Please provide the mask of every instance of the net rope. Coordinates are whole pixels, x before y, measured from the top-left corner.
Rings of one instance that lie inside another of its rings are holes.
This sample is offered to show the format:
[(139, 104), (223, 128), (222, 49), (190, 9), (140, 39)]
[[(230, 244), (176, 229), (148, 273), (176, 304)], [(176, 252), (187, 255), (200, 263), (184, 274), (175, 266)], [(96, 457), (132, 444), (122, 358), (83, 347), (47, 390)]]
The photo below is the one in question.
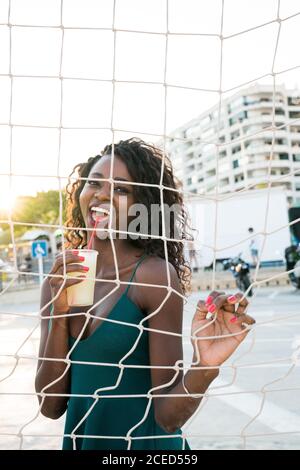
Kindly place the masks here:
[[(217, 247), (218, 220), (219, 203), (247, 191), (259, 182), (268, 183), (268, 191), (264, 230), (258, 233), (263, 236), (263, 241), (254, 275), (254, 279), (245, 296), (251, 287), (257, 287), (256, 293), (264, 282), (287, 276), (286, 272), (258, 281), (257, 277), (261, 258), (267, 237), (287, 226), (267, 232), (271, 183), (271, 173), (276, 131), (294, 123), (299, 123), (300, 119), (293, 119), (283, 125), (276, 126), (275, 113), (276, 77), (289, 71), (299, 69), (300, 65), (276, 72), (274, 66), (283, 22), (300, 15), (300, 11), (285, 18), (280, 18), (280, 0), (277, 3), (277, 17), (270, 21), (227, 36), (223, 34), (223, 22), (226, 0), (222, 0), (221, 25), (219, 34), (199, 33), (173, 33), (169, 31), (168, 0), (166, 0), (166, 32), (138, 31), (127, 29), (118, 29), (114, 26), (117, 3), (113, 0), (113, 21), (112, 28), (79, 27), (68, 27), (63, 25), (63, 0), (60, 6), (61, 23), (56, 26), (42, 25), (14, 24), (10, 21), (11, 15), (11, 0), (8, 6), (8, 20), (0, 26), (7, 26), (10, 32), (9, 51), (9, 73), (0, 76), (10, 78), (10, 109), (9, 122), (1, 122), (0, 126), (9, 126), (10, 134), (9, 173), (0, 173), (4, 176), (9, 176), (11, 191), (13, 174), (13, 127), (55, 128), (59, 131), (57, 175), (46, 175), (58, 181), (59, 189), (59, 225), (39, 224), (28, 221), (26, 223), (14, 222), (10, 211), (7, 219), (0, 220), (0, 224), (9, 224), (13, 248), (14, 266), (14, 276), (1, 293), (1, 296), (11, 288), (20, 274), (38, 276), (38, 273), (23, 273), (18, 267), (14, 226), (19, 225), (65, 229), (63, 219), (63, 201), (62, 194), (65, 177), (60, 175), (61, 153), (61, 137), (62, 129), (86, 129), (109, 130), (112, 136), (112, 159), (110, 172), (111, 194), (112, 199), (114, 181), (112, 175), (114, 156), (115, 133), (130, 131), (114, 127), (115, 97), (115, 83), (155, 84), (164, 86), (164, 134), (149, 133), (152, 137), (163, 138), (163, 156), (167, 151), (167, 142), (171, 137), (167, 131), (167, 96), (169, 88), (203, 91), (209, 93), (218, 93), (218, 138), (220, 133), (223, 95), (266, 77), (272, 78), (273, 91), (272, 125), (250, 135), (258, 135), (267, 130), (272, 131), (272, 143), (267, 178), (258, 178), (254, 184), (249, 184), (235, 194), (219, 195), (219, 153), (229, 145), (243, 141), (245, 137), (237, 137), (230, 143), (216, 143), (203, 139), (202, 143), (214, 144), (216, 152), (216, 190), (214, 195), (196, 196), (215, 203), (214, 246), (202, 244), (202, 247), (212, 248), (214, 255), (212, 277), (212, 290), (216, 282), (216, 253), (223, 248)], [(77, 430), (90, 414), (100, 399), (129, 398), (145, 396), (140, 394), (124, 395), (102, 395), (101, 392), (116, 389), (126, 368), (146, 368), (172, 369), (177, 372), (167, 386), (174, 383), (180, 371), (184, 372), (190, 367), (182, 361), (177, 361), (175, 366), (162, 366), (128, 365), (123, 363), (135, 350), (144, 331), (183, 337), (184, 335), (148, 328), (143, 324), (157, 313), (173, 292), (186, 300), (186, 298), (171, 287), (170, 273), (168, 262), (167, 241), (164, 212), (163, 189), (172, 190), (163, 186), (163, 172), (165, 163), (163, 159), (159, 184), (153, 186), (160, 189), (163, 227), (163, 240), (167, 271), (168, 287), (151, 283), (152, 287), (162, 288), (166, 289), (166, 297), (156, 311), (152, 312), (137, 325), (104, 317), (102, 321), (130, 326), (137, 329), (139, 333), (135, 343), (125, 356), (117, 364), (107, 363), (71, 361), (70, 357), (83, 334), (86, 326), (90, 319), (99, 317), (90, 313), (92, 309), (98, 306), (122, 284), (129, 284), (120, 280), (116, 253), (111, 233), (120, 231), (112, 229), (110, 217), (109, 229), (117, 278), (112, 281), (97, 279), (97, 282), (114, 282), (115, 288), (85, 313), (68, 314), (68, 317), (86, 315), (86, 321), (74, 344), (65, 359), (47, 358), (21, 354), (22, 348), (39, 327), (42, 319), (46, 320), (51, 317), (41, 315), (61, 293), (63, 285), (55, 297), (39, 311), (38, 315), (34, 313), (12, 313), (1, 309), (1, 315), (37, 318), (36, 324), (23, 340), (14, 354), (3, 354), (2, 358), (13, 359), (15, 363), (8, 375), (1, 379), (1, 383), (13, 375), (21, 359), (65, 362), (67, 366), (63, 374), (41, 390), (42, 401), (36, 414), (19, 429), (18, 433), (0, 433), (1, 436), (14, 436), (19, 438), (19, 449), (23, 448), (24, 437), (36, 437), (26, 432), (26, 428), (37, 419), (47, 394), (47, 389), (62, 379), (73, 363), (111, 367), (119, 367), (120, 373), (115, 386), (96, 389), (92, 395), (78, 395), (95, 399), (90, 408), (69, 436), (73, 441), (73, 448), (76, 449), (76, 439), (80, 437), (98, 439), (126, 439), (129, 450), (134, 439), (174, 438), (174, 435), (132, 437), (132, 432), (146, 420), (153, 398), (152, 393), (164, 388), (166, 384), (149, 390), (147, 395), (148, 403), (144, 417), (129, 430), (126, 436), (91, 436), (76, 434)], [(223, 364), (220, 369), (230, 369), (233, 373), (231, 382), (218, 386), (213, 385), (203, 394), (191, 395), (204, 397), (198, 409), (189, 422), (189, 427), (206, 405), (210, 397), (240, 395), (256, 392), (260, 397), (260, 405), (256, 414), (244, 425), (239, 434), (229, 434), (225, 437), (235, 437), (241, 439), (245, 449), (250, 437), (299, 434), (300, 430), (277, 433), (252, 434), (247, 431), (250, 425), (259, 418), (263, 411), (267, 394), (285, 390), (298, 391), (300, 387), (280, 387), (280, 383), (291, 374), (300, 361), (300, 346), (290, 355), (274, 360), (237, 364), (243, 356), (250, 356), (256, 341), (267, 341), (256, 339), (256, 331), (263, 326), (269, 326), (277, 322), (289, 320), (292, 326), (297, 314), (287, 314), (275, 319), (257, 321), (246, 341), (249, 345), (246, 351), (235, 358), (231, 364)], [(220, 54), (219, 85), (218, 89), (201, 88), (175, 85), (167, 82), (168, 40), (171, 35), (217, 37), (220, 41)], [(223, 89), (222, 83), (224, 42), (229, 39), (266, 26), (272, 24), (277, 24), (278, 28), (271, 72), (229, 89)], [(64, 43), (64, 34), (66, 29), (73, 30), (91, 30), (114, 31), (113, 79), (109, 80), (84, 77), (78, 78), (62, 75)], [(116, 37), (118, 32), (162, 35), (165, 39), (164, 68), (164, 81), (136, 81), (116, 80), (115, 75), (116, 53)], [(12, 73), (12, 30), (16, 27), (61, 29), (60, 71), (58, 76), (18, 75)], [(63, 125), (64, 80), (82, 80), (112, 83), (113, 88), (110, 127), (69, 127)], [(60, 119), (59, 126), (45, 126), (13, 123), (12, 118), (13, 85), (15, 78), (54, 78), (60, 81)], [(229, 388), (235, 383), (238, 369), (275, 367), (286, 364), (288, 370), (257, 390), (233, 391)], [(181, 436), (184, 447), (186, 437), (207, 437), (202, 433), (189, 433), (187, 429)], [(299, 173), (299, 169), (272, 180), (276, 182)], [(12, 396), (29, 396), (37, 394), (20, 392), (14, 390), (9, 392)], [(193, 138), (172, 137), (177, 142), (195, 142)], [(174, 190), (192, 198), (192, 194), (182, 189)], [(132, 135), (145, 135), (132, 129)], [(291, 226), (300, 221), (298, 218), (287, 225)], [(28, 174), (23, 176), (38, 178), (41, 176)], [(130, 284), (139, 286), (148, 284), (132, 282)], [(222, 440), (223, 435), (209, 435)], [(51, 396), (72, 396), (64, 394), (51, 394)], [(267, 389), (277, 383), (279, 388)], [(92, 178), (96, 181), (108, 181), (104, 179)], [(154, 394), (163, 398), (166, 394)], [(239, 243), (224, 248), (236, 247)], [(168, 393), (168, 396), (183, 396), (177, 395)], [(8, 392), (0, 392), (3, 397)], [(49, 437), (46, 433), (40, 436)], [(285, 341), (281, 337), (277, 341)], [(143, 185), (135, 182), (130, 184)], [(213, 316), (211, 323), (216, 320)], [(66, 273), (64, 266), (64, 280)]]

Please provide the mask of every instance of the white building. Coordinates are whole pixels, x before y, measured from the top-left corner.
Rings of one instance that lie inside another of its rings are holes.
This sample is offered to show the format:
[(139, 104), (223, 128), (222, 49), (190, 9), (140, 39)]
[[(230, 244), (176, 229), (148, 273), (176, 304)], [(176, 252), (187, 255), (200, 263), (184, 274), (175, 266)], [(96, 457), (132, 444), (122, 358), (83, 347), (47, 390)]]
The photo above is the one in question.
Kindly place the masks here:
[[(218, 104), (171, 133), (166, 145), (174, 166), (176, 175), (182, 180), (184, 191), (200, 194), (214, 194), (218, 180), (218, 194), (237, 191), (249, 186), (254, 189), (266, 187), (270, 163), (270, 179), (273, 186), (285, 186), (289, 206), (300, 206), (300, 90), (288, 90), (283, 86), (276, 87), (273, 116), (273, 86), (255, 84), (222, 101), (220, 117)], [(217, 179), (217, 159), (219, 163)]]

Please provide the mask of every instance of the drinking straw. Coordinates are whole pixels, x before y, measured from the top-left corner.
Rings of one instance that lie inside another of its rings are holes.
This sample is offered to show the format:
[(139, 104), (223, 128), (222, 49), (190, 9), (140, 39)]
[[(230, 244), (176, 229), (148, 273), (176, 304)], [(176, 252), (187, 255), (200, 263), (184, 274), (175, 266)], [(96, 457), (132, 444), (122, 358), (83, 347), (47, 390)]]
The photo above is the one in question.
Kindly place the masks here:
[(96, 219), (92, 233), (91, 237), (89, 241), (87, 249), (91, 249), (91, 248), (96, 231), (96, 226), (98, 222), (100, 219), (99, 215), (97, 218), (96, 216)]

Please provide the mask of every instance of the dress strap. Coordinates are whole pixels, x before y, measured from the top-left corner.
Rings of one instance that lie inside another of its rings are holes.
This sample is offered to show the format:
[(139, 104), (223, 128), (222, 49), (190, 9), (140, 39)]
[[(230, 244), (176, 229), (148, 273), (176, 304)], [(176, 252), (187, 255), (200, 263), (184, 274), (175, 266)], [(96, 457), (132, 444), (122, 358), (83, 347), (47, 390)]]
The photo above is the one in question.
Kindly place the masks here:
[(144, 253), (140, 258), (136, 264), (135, 268), (134, 269), (130, 279), (129, 279), (127, 287), (124, 293), (124, 295), (127, 295), (129, 289), (131, 285), (131, 283), (133, 279), (135, 274), (138, 267), (141, 263), (144, 258), (146, 257), (146, 253)]
[(52, 322), (53, 310), (53, 305), (51, 302), (50, 309), (50, 316), (48, 326), (48, 331), (50, 331), (52, 326)]

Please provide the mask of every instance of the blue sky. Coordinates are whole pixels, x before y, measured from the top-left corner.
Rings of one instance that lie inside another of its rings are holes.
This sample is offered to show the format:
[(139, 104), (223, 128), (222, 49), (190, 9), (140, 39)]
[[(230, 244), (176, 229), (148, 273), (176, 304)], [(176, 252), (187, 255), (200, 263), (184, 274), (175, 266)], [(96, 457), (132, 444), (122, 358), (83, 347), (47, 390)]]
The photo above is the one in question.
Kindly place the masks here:
[[(112, 138), (111, 131), (86, 128), (115, 127), (115, 141), (137, 135), (153, 143), (160, 139), (153, 134), (163, 134), (165, 121), (167, 133), (193, 118), (218, 101), (220, 84), (225, 98), (247, 83), (271, 72), (279, 28), (280, 32), (274, 68), (277, 83), (292, 88), (299, 85), (299, 69), (281, 72), (300, 65), (297, 48), (300, 25), (300, 14), (280, 23), (276, 21), (278, 6), (277, 0), (249, 1), (224, 0), (223, 20), (222, 79), (220, 83), (222, 0), (170, 0), (168, 12), (168, 40), (166, 49), (167, 16), (165, 0), (117, 0), (115, 4), (115, 27), (117, 31), (114, 44), (113, 0), (64, 0), (62, 20), (65, 30), (60, 29), (61, 0), (11, 0), (10, 23), (17, 26), (12, 27), (11, 70), (14, 76), (12, 102), (12, 122), (19, 125), (13, 129), (11, 170), (14, 175), (12, 197), (21, 194), (34, 194), (37, 189), (58, 188), (57, 179), (48, 176), (67, 176), (75, 164), (99, 152)], [(10, 103), (9, 55), (8, 0), (0, 1), (0, 124), (9, 123)], [(0, 125), (1, 173), (10, 172), (10, 131), (8, 126)], [(297, 2), (293, 0), (285, 0), (280, 3), (279, 17), (284, 19), (297, 13)], [(0, 206), (7, 205), (8, 177), (0, 176)], [(63, 103), (61, 108), (61, 83), (58, 77), (62, 53)], [(270, 75), (258, 81), (262, 83), (273, 83)], [(169, 86), (165, 97), (164, 76)], [(59, 129), (60, 121), (64, 127), (60, 136)], [(118, 81), (113, 88), (113, 75)], [(185, 86), (203, 90), (184, 89)]]

